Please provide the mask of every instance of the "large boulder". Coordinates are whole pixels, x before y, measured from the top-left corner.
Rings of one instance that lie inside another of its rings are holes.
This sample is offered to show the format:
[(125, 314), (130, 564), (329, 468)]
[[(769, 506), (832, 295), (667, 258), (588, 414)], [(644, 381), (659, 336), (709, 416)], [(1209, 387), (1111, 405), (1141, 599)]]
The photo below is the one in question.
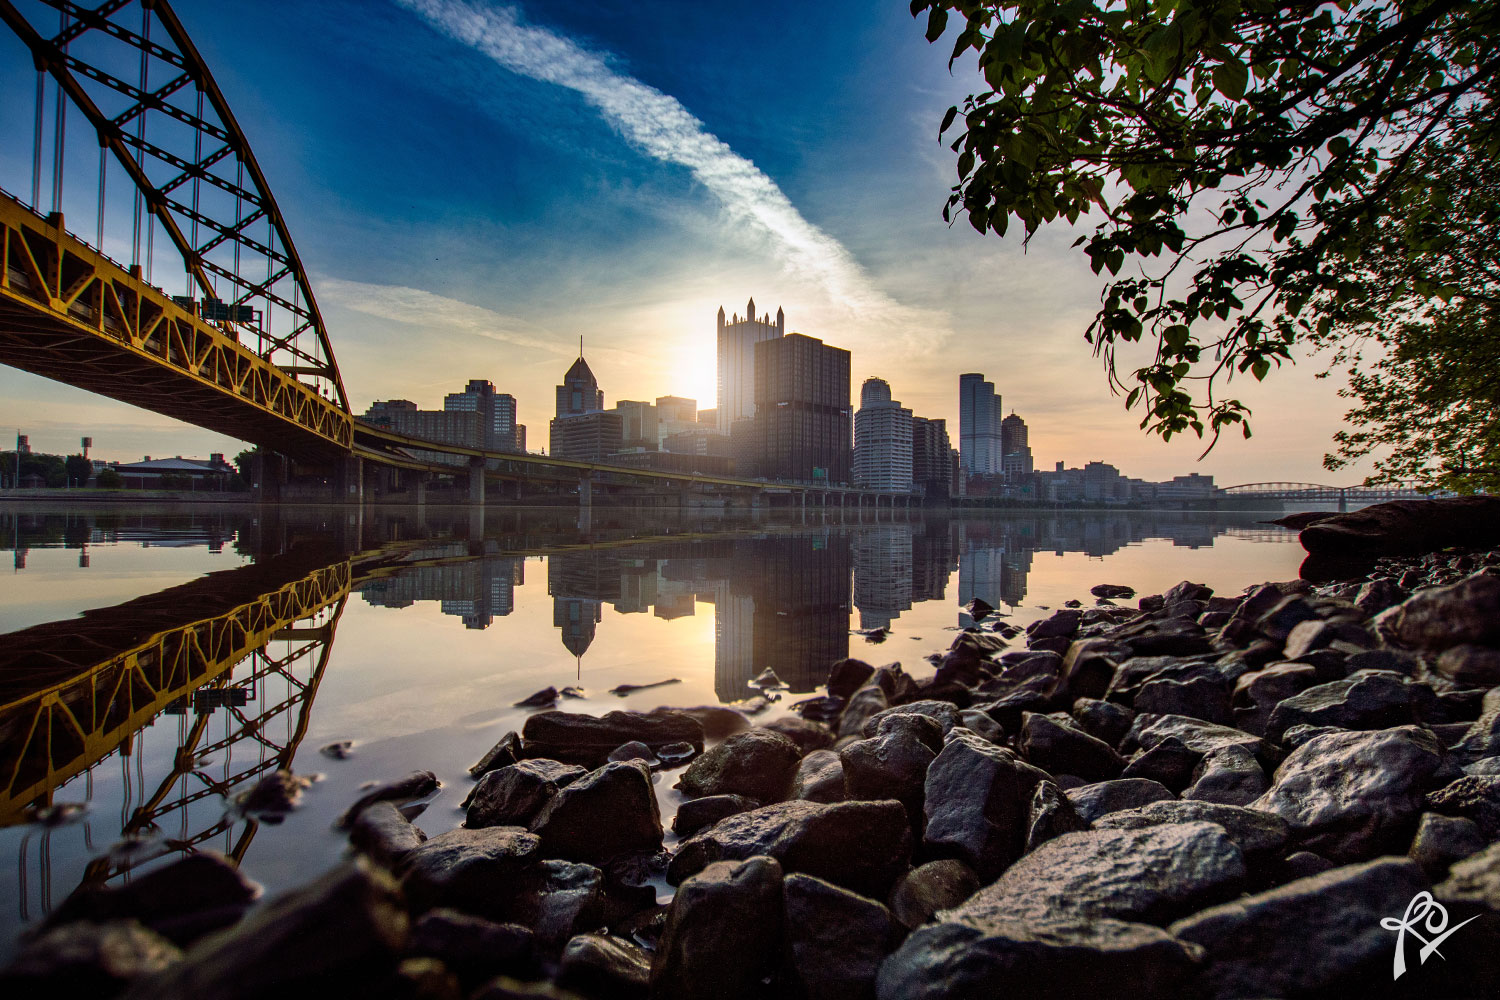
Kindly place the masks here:
[(1019, 759), (1014, 753), (959, 728), (928, 768), (925, 780), (924, 810), (926, 820), (924, 842), (931, 853), (960, 858), (988, 882), (1021, 856), (1026, 844), (1029, 809), (1033, 789), (1050, 775)]
[(434, 837), (408, 853), (403, 862), (403, 887), (416, 912), (441, 906), (487, 915), (503, 912), (509, 901), (518, 873), (531, 862), (539, 859), (540, 838), (517, 827), (489, 827), (477, 830), (456, 829)]
[(587, 997), (606, 997), (624, 1000), (645, 1000), (649, 992), (651, 956), (637, 944), (619, 937), (598, 933), (579, 934), (569, 940), (561, 955), (556, 982), (559, 988)]
[(725, 862), (710, 864), (681, 883), (673, 900), (651, 970), (652, 996), (709, 1000), (733, 1000), (761, 997), (764, 980), (775, 973), (780, 962), (783, 936), (783, 871), (772, 857), (750, 857), (737, 863)]
[(1263, 858), (1281, 851), (1289, 841), (1290, 829), (1287, 823), (1278, 816), (1242, 807), (1205, 802), (1185, 801), (1159, 801), (1142, 806), (1105, 815), (1095, 822), (1094, 829), (1139, 829), (1151, 826), (1195, 822), (1210, 822), (1220, 826), (1246, 857)]
[(765, 803), (780, 801), (786, 797), (801, 757), (799, 746), (785, 735), (765, 728), (754, 728), (732, 736), (692, 761), (676, 785), (687, 796), (737, 794)]
[(545, 759), (525, 759), (514, 764), (487, 771), (470, 795), (465, 825), (475, 829), (490, 826), (527, 826), (561, 788), (587, 773), (586, 768)]
[(679, 805), (672, 823), (672, 830), (681, 837), (688, 837), (730, 815), (747, 811), (758, 807), (760, 803), (743, 796), (725, 794), (687, 800)]
[(1382, 729), (1421, 721), (1435, 700), (1430, 689), (1395, 672), (1365, 669), (1343, 679), (1311, 687), (1280, 702), (1271, 712), (1266, 727), (1266, 737), (1279, 742), (1286, 731), (1296, 725), (1329, 726), (1354, 730)]
[(534, 931), (514, 923), (499, 922), (446, 908), (435, 908), (421, 915), (413, 925), (408, 943), (408, 954), (440, 959), (447, 968), (467, 979), (475, 980), (503, 973), (522, 973), (531, 969), (535, 962)]
[(897, 884), (890, 896), (890, 910), (896, 920), (910, 930), (930, 921), (939, 911), (956, 907), (975, 893), (980, 887), (979, 879), (970, 867), (958, 859), (942, 859), (923, 864), (905, 875)]
[(1230, 745), (1204, 756), (1194, 770), (1191, 783), (1181, 794), (1182, 799), (1233, 805), (1247, 805), (1266, 792), (1270, 784), (1264, 770), (1251, 752), (1242, 746)]
[(912, 844), (905, 807), (895, 800), (833, 803), (788, 801), (730, 816), (682, 843), (668, 868), (668, 881), (675, 885), (717, 861), (741, 860), (758, 855), (774, 857), (787, 872), (802, 872), (881, 899), (897, 877), (905, 870)]
[(1074, 806), (1057, 784), (1049, 780), (1038, 781), (1033, 790), (1027, 818), (1027, 829), (1023, 853), (1028, 853), (1034, 850), (1041, 844), (1059, 835), (1089, 829), (1090, 823), (1081, 817)]
[[(896, 799), (902, 802), (919, 829), (927, 768), (936, 756), (935, 751), (910, 728), (900, 727), (891, 729), (876, 737), (848, 743), (840, 752), (846, 797), (851, 800), (867, 800)], [(924, 722), (937, 729), (936, 723), (924, 717), (916, 717), (913, 722)]]
[[(1442, 650), (1465, 644), (1494, 647), (1500, 645), (1500, 575), (1487, 573), (1474, 575), (1449, 586), (1426, 589), (1418, 592), (1401, 604), (1382, 613), (1374, 621), (1380, 635), (1390, 643), (1415, 649)], [(1499, 497), (1491, 499), (1500, 504)]]
[(391, 802), (378, 802), (362, 810), (350, 829), (350, 841), (352, 846), (389, 868), (396, 868), (408, 854), (426, 840), (426, 834), (415, 825)]
[(1192, 972), (1200, 952), (1143, 921), (1165, 920), (1201, 904), (1232, 896), (1244, 882), (1246, 868), (1239, 850), (1218, 825), (1186, 823), (1140, 829), (1069, 833), (1049, 841), (1011, 867), (1000, 879), (956, 908), (939, 913), (939, 923), (917, 928), (881, 968), (877, 994), (882, 1000), (998, 996), (1024, 998), (1068, 996), (1111, 998), (1172, 996), (1183, 979)]
[(1221, 998), (1366, 995), (1364, 988), (1389, 986), (1395, 937), (1382, 924), (1382, 919), (1401, 916), (1414, 895), (1427, 887), (1420, 867), (1406, 859), (1385, 858), (1368, 863), (1342, 867), (1205, 910), (1169, 926), (1174, 937), (1206, 949), (1206, 960), (1190, 994)]
[(844, 801), (846, 797), (843, 764), (839, 754), (830, 750), (815, 750), (803, 757), (794, 776), (790, 798), (819, 802), (835, 802)]
[(1224, 725), (1231, 721), (1230, 686), (1228, 680), (1221, 675), (1204, 673), (1181, 679), (1158, 677), (1145, 681), (1136, 693), (1132, 705), (1138, 713), (1184, 716)]
[(1465, 775), (1435, 791), (1427, 797), (1427, 803), (1432, 810), (1445, 815), (1459, 816), (1473, 820), (1487, 840), (1500, 839), (1500, 775)]
[(1125, 766), (1125, 761), (1110, 745), (1086, 732), (1066, 716), (1064, 722), (1039, 713), (1024, 713), (1018, 748), (1027, 761), (1054, 775), (1072, 775), (1090, 782), (1117, 778)]
[(849, 698), (840, 717), (837, 735), (841, 738), (848, 736), (862, 737), (865, 723), (872, 717), (890, 707), (890, 702), (886, 691), (879, 683), (867, 683), (855, 691)]
[(622, 745), (634, 741), (644, 743), (654, 752), (670, 744), (687, 742), (698, 752), (703, 748), (704, 734), (702, 725), (689, 715), (672, 711), (660, 711), (649, 713), (612, 711), (600, 716), (549, 710), (528, 717), (522, 731), (523, 751), (527, 758), (545, 758), (594, 769), (606, 763), (611, 752)]
[(1425, 792), (1444, 760), (1444, 750), (1429, 730), (1408, 726), (1373, 732), (1332, 732), (1316, 736), (1299, 746), (1276, 771), (1271, 788), (1250, 807), (1277, 814), (1288, 822), (1295, 838), (1308, 849), (1333, 860), (1345, 862), (1365, 860), (1381, 852), (1401, 852), (1409, 844), (1418, 815), (1423, 809)]
[(831, 1000), (863, 1000), (874, 996), (875, 977), (880, 965), (899, 940), (898, 927), (889, 910), (880, 903), (808, 875), (792, 873), (784, 880), (785, 934), (790, 979), (803, 996)]
[(1176, 799), (1171, 791), (1159, 782), (1143, 778), (1121, 778), (1068, 789), (1065, 794), (1080, 818), (1091, 823), (1110, 813), (1125, 809), (1132, 809), (1154, 802)]
[(80, 920), (56, 926), (23, 940), (11, 962), (0, 971), (0, 988), (13, 997), (59, 996), (84, 998), (114, 996), (137, 980), (155, 976), (182, 960), (182, 951), (170, 941), (134, 920), (111, 919), (98, 922)]
[(1426, 553), (1453, 546), (1482, 547), (1500, 543), (1500, 497), (1474, 496), (1423, 500), (1404, 500), (1392, 501), (1326, 518), (1301, 530), (1300, 540), (1304, 548), (1312, 554), (1375, 556)]
[(211, 998), (215, 1000), (260, 1000), (268, 996), (294, 997), (383, 995), (408, 937), (409, 922), (397, 886), (388, 874), (361, 859), (343, 864), (305, 886), (271, 900), (231, 928), (199, 942), (182, 960), (157, 974), (138, 979), (126, 995), (135, 1000), (159, 1000), (163, 998)]
[(551, 798), (533, 821), (530, 829), (541, 838), (541, 852), (546, 856), (585, 861), (601, 861), (624, 854), (653, 852), (661, 848), (663, 832), (657, 800), (652, 786), (650, 769), (643, 761), (611, 762), (570, 783)]

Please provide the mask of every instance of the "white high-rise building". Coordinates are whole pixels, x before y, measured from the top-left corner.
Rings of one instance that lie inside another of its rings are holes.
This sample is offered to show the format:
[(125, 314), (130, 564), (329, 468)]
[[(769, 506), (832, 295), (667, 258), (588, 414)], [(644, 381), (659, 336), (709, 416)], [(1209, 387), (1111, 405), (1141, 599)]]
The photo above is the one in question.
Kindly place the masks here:
[(880, 378), (869, 378), (862, 384), (861, 405), (854, 418), (855, 444), (853, 463), (853, 478), (855, 485), (871, 489), (909, 492), (913, 482), (912, 445), (912, 410), (891, 399), (890, 385)]
[(724, 310), (721, 306), (717, 316), (717, 405), (715, 430), (720, 434), (728, 435), (737, 420), (754, 418), (755, 412), (755, 343), (785, 337), (786, 325), (783, 311), (779, 308), (773, 323), (769, 315), (757, 319), (753, 297), (748, 302), (746, 317), (735, 315), (727, 322)]
[(967, 373), (960, 376), (960, 464), (963, 475), (999, 475), (1003, 472), (1002, 419), (1001, 397), (995, 393), (993, 383), (985, 380), (981, 373)]

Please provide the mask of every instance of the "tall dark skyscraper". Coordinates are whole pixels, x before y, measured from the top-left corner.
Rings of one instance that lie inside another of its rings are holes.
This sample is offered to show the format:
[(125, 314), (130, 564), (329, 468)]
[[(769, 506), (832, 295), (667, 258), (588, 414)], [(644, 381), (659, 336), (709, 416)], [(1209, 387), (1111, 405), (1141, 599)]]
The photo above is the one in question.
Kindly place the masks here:
[(1026, 475), (1034, 471), (1027, 426), (1022, 418), (1013, 413), (1002, 419), (1001, 427), (1003, 458), (1003, 470), (1007, 476)]
[(624, 420), (619, 413), (603, 411), (604, 395), (582, 353), (565, 374), (563, 384), (556, 386), (556, 415), (550, 424), (549, 445), (551, 454), (556, 457), (585, 461), (598, 461), (620, 449), (623, 437)]
[(852, 463), (852, 420), (850, 404), (850, 353), (799, 333), (755, 344), (755, 415), (748, 454), (753, 475), (804, 482), (840, 484), (849, 483)]
[(925, 496), (935, 498), (947, 498), (951, 492), (952, 470), (952, 448), (945, 421), (941, 418), (924, 418), (913, 416), (912, 421), (912, 467), (913, 489)]

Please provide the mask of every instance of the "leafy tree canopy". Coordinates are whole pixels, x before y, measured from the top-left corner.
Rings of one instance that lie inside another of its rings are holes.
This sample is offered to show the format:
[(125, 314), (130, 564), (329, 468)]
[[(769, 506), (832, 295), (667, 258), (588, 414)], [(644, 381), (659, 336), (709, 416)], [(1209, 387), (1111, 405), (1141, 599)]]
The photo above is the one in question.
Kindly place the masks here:
[[(1046, 222), (1093, 217), (1097, 226), (1079, 240), (1096, 271), (1111, 275), (1086, 338), (1105, 360), (1112, 385), (1128, 390), (1127, 405), (1144, 409), (1142, 427), (1166, 437), (1189, 430), (1214, 438), (1234, 424), (1249, 436), (1248, 410), (1223, 384), (1241, 372), (1261, 380), (1300, 343), (1322, 346), (1383, 331), (1381, 311), (1392, 308), (1450, 343), (1474, 329), (1475, 312), (1434, 327), (1427, 312), (1484, 301), (1494, 284), (1474, 283), (1474, 268), (1434, 267), (1444, 256), (1422, 242), (1455, 226), (1468, 228), (1494, 201), (1464, 197), (1465, 177), (1445, 177), (1445, 194), (1431, 198), (1431, 171), (1459, 159), (1488, 162), (1500, 155), (1494, 100), (1500, 79), (1500, 5), (1490, 2), (1309, 2), (1257, 0), (1026, 0), (1022, 2), (911, 0), (913, 16), (927, 12), (927, 39), (936, 42), (955, 20), (954, 61), (973, 50), (987, 89), (947, 112), (940, 135), (955, 127), (958, 178), (944, 215), (961, 210), (975, 230), (1003, 234), (1016, 223), (1028, 238)], [(1137, 341), (1156, 346), (1151, 362), (1128, 374), (1116, 369), (1116, 346)], [(1360, 261), (1382, 238), (1408, 241), (1373, 267)], [(1365, 375), (1395, 386), (1410, 374), (1397, 359), (1394, 367), (1361, 369)], [(1380, 442), (1347, 439), (1345, 461)], [(1379, 342), (1393, 350), (1399, 323)]]

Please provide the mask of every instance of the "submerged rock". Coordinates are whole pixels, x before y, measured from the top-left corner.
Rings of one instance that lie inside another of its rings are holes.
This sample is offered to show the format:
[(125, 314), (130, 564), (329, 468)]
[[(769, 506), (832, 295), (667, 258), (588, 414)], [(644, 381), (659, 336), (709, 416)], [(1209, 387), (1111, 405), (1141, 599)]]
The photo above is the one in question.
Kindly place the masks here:
[(605, 763), (610, 752), (625, 743), (638, 740), (655, 751), (668, 744), (687, 741), (700, 753), (704, 743), (703, 728), (697, 720), (686, 715), (673, 712), (648, 713), (613, 711), (598, 717), (579, 713), (548, 711), (529, 716), (523, 728), (522, 735), (525, 757), (530, 758), (545, 758), (592, 768)]

